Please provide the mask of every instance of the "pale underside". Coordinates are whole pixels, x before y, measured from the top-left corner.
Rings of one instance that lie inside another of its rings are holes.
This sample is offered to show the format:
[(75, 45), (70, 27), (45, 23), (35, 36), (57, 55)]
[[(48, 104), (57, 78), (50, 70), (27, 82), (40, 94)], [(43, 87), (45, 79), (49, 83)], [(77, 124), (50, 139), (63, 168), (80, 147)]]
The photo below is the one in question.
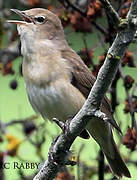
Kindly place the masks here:
[[(40, 87), (33, 84), (27, 83), (26, 89), (27, 89), (29, 99), (32, 106), (36, 112), (41, 114), (44, 119), (47, 119), (52, 120), (52, 118), (57, 118), (57, 119), (65, 122), (71, 115), (72, 117), (79, 111), (83, 104), (84, 104), (85, 100), (84, 96), (81, 94), (78, 96), (82, 98), (78, 98), (74, 95), (77, 90), (80, 93), (75, 87), (71, 87), (71, 88), (68, 86), (73, 86), (69, 83), (65, 84), (62, 80), (60, 81), (56, 81), (53, 86), (48, 86)], [(86, 128), (94, 138), (101, 146), (105, 152), (106, 148), (106, 144), (108, 144), (107, 150), (107, 154), (109, 154), (112, 158), (113, 156), (113, 147), (111, 146), (112, 142), (111, 143), (112, 139), (110, 137), (111, 130), (110, 125), (107, 124), (109, 123), (105, 123), (100, 119), (94, 118), (91, 122), (90, 121), (86, 127)]]
[[(31, 47), (30, 41), (33, 41), (31, 34), (28, 39), (27, 32), (22, 26), (22, 32), (25, 31), (21, 35), (21, 40), (22, 46), (21, 50), (24, 57), (23, 66), (23, 70), (24, 78), (26, 82), (26, 87), (29, 99), (31, 104), (35, 111), (41, 114), (44, 119), (52, 120), (52, 118), (56, 118), (60, 120), (65, 122), (70, 116), (74, 116), (81, 108), (85, 101), (85, 98), (81, 92), (75, 87), (71, 83), (71, 67), (66, 59), (62, 57), (61, 50), (60, 48), (67, 48), (61, 44), (55, 44), (61, 42), (56, 40), (54, 44), (51, 40), (47, 40), (41, 41), (37, 47), (37, 40), (33, 44), (33, 48), (35, 47), (39, 53), (36, 54)], [(100, 119), (94, 118), (88, 124), (86, 128), (92, 136), (99, 144), (102, 148), (104, 152), (105, 152), (112, 158), (114, 158), (113, 145), (112, 141), (113, 141), (111, 133), (111, 129), (109, 124), (104, 122)], [(73, 54), (78, 58), (80, 58), (67, 46), (68, 50)], [(21, 29), (18, 27), (19, 34)]]

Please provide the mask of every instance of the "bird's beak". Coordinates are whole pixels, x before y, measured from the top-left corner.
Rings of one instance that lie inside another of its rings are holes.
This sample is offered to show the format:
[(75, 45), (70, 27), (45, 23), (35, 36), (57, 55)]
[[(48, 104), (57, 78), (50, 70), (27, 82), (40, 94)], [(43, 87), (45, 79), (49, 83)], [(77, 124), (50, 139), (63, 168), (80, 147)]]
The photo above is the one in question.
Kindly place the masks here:
[(32, 17), (31, 17), (24, 13), (26, 12), (15, 9), (11, 9), (11, 11), (12, 11), (19, 15), (24, 21), (12, 20), (7, 20), (8, 23), (18, 24), (22, 25), (20, 24), (32, 23), (33, 21)]

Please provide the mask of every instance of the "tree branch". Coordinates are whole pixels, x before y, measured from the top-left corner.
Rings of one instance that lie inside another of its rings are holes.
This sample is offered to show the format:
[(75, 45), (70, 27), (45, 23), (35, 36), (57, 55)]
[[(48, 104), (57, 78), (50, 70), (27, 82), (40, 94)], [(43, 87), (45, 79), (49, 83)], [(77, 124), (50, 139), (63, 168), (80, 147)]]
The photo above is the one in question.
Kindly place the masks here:
[[(74, 4), (68, 0), (64, 1), (67, 3), (67, 7), (66, 8), (70, 7), (74, 10), (80, 13), (83, 17), (87, 18), (87, 12), (84, 12), (78, 5)], [(93, 20), (92, 18), (91, 23), (91, 24), (103, 34), (106, 35), (107, 33), (107, 31), (102, 25), (98, 24), (94, 21)], [(59, 0), (61, 4), (62, 3), (64, 5), (62, 2), (62, 0)]]
[(137, 0), (133, 0), (130, 10), (128, 14), (127, 19), (128, 19), (126, 27), (120, 28), (114, 41), (112, 45), (107, 54), (104, 64), (100, 70), (97, 79), (92, 88), (87, 100), (81, 109), (72, 120), (69, 125), (69, 129), (70, 130), (65, 133), (58, 136), (52, 144), (48, 155), (48, 159), (46, 161), (44, 165), (39, 172), (34, 178), (34, 180), (52, 180), (56, 175), (60, 168), (65, 165), (68, 158), (69, 153), (69, 149), (76, 138), (85, 127), (89, 120), (91, 121), (93, 120), (93, 116), (97, 116), (100, 117), (105, 114), (98, 111), (98, 110), (100, 106), (101, 102), (105, 95), (117, 71), (120, 61), (120, 60), (124, 55), (125, 51), (128, 46), (132, 41), (134, 37), (136, 30), (135, 26), (131, 25), (131, 21), (133, 17), (137, 17)]
[(104, 180), (104, 170), (105, 166), (104, 161), (104, 155), (102, 151), (100, 149), (99, 154), (99, 159), (98, 164), (99, 162), (98, 167), (98, 180)]
[[(135, 110), (133, 104), (133, 97), (134, 96), (130, 95), (129, 89), (125, 87), (125, 90), (128, 102), (129, 102), (129, 110), (131, 117), (131, 123), (132, 121), (131, 126), (133, 129), (134, 127), (137, 132), (137, 126), (135, 116)], [(122, 70), (122, 68), (123, 67), (119, 66), (119, 70), (121, 77), (124, 83), (126, 76)]]
[(119, 23), (120, 23), (120, 19), (117, 13), (109, 2), (108, 0), (100, 0), (106, 13), (109, 17), (111, 21), (111, 24), (112, 22), (113, 26), (118, 27)]
[[(75, 4), (72, 3), (68, 0), (64, 1), (66, 2), (68, 6), (75, 10), (85, 17), (87, 17), (87, 13), (85, 12)], [(60, 0), (58, 1), (62, 2)]]

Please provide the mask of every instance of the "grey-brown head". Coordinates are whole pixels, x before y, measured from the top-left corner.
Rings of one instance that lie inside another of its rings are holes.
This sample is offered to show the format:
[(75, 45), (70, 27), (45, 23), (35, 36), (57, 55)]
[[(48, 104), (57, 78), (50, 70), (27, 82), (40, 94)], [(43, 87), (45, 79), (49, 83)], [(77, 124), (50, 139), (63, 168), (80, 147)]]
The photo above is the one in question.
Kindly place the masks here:
[(67, 45), (64, 35), (63, 27), (62, 27), (60, 19), (54, 14), (48, 10), (40, 8), (33, 8), (33, 9), (22, 11), (15, 9), (10, 9), (17, 14), (22, 17), (23, 21), (13, 20), (9, 20), (8, 22), (12, 23), (17, 24), (18, 33), (19, 33), (21, 41), (21, 52), (25, 59), (30, 59), (30, 55), (31, 55), (38, 52), (42, 54), (40, 55), (47, 53), (47, 50), (49, 53), (49, 48), (54, 50)]
[(56, 38), (61, 35), (62, 37), (63, 30), (60, 19), (54, 14), (48, 10), (41, 8), (33, 8), (33, 9), (22, 11), (15, 9), (10, 9), (17, 14), (22, 17), (23, 21), (17, 21), (13, 20), (7, 21), (11, 23), (17, 24), (19, 34), (22, 36), (32, 36), (36, 39), (51, 39)]

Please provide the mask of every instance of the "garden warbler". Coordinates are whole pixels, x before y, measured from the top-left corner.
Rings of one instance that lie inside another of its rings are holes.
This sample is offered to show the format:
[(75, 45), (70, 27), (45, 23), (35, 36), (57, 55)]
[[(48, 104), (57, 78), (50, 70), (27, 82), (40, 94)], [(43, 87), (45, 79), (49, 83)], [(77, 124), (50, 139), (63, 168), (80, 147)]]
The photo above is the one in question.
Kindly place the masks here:
[[(32, 106), (35, 111), (41, 114), (44, 119), (51, 119), (56, 118), (62, 121), (66, 121), (69, 116), (75, 116), (77, 112), (81, 109), (95, 81), (94, 77), (87, 67), (83, 62), (77, 53), (70, 48), (65, 38), (64, 32), (61, 23), (60, 19), (54, 14), (48, 10), (40, 8), (36, 8), (28, 10), (22, 11), (14, 9), (11, 10), (13, 11), (22, 17), (23, 21), (18, 21), (12, 20), (8, 22), (17, 24), (17, 29), (20, 36), (21, 42), (21, 52), (23, 56), (23, 75), (25, 80), (28, 97), (30, 102)], [(107, 159), (109, 163), (110, 167), (113, 172), (118, 178), (123, 176), (130, 177), (130, 173), (120, 155), (117, 149), (114, 141), (110, 124), (105, 122), (99, 118), (95, 118), (87, 124), (86, 129), (81, 132), (80, 136), (84, 138), (88, 138), (88, 132), (95, 140), (99, 144)], [(111, 113), (111, 108), (107, 99), (108, 98), (104, 98), (101, 105), (101, 109), (112, 121), (116, 128), (118, 127)]]

